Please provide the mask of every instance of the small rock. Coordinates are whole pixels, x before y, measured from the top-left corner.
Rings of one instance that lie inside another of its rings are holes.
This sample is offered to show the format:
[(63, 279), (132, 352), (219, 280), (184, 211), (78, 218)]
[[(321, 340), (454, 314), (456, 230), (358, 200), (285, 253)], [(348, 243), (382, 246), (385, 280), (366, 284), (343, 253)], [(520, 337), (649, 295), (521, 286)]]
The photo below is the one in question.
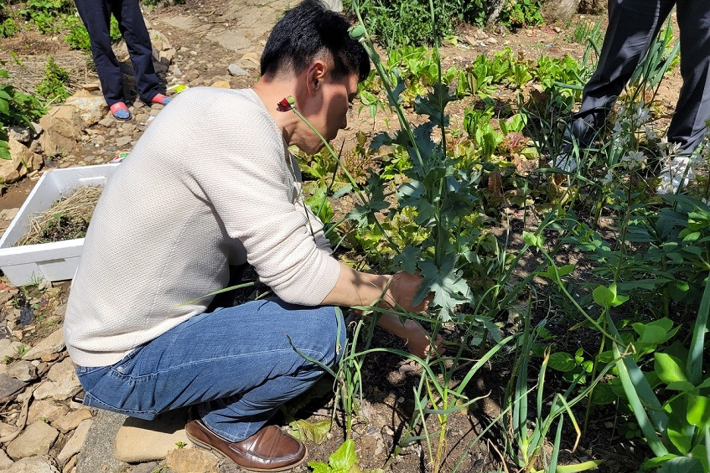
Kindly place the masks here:
[(72, 436), (58, 455), (57, 460), (60, 464), (64, 464), (75, 455), (80, 452), (81, 448), (85, 441), (92, 423), (93, 423), (93, 419), (88, 419), (81, 422), (74, 432)]
[(110, 116), (104, 118), (98, 122), (98, 123), (104, 127), (109, 127), (113, 126), (116, 122), (114, 118)]
[(75, 373), (74, 365), (70, 358), (66, 358), (65, 360), (52, 366), (47, 375), (48, 380), (41, 384), (34, 393), (34, 398), (38, 400), (51, 398), (59, 401), (67, 399), (81, 390), (81, 385)]
[(77, 109), (86, 126), (90, 126), (100, 121), (109, 108), (102, 95), (95, 95), (88, 91), (82, 89), (67, 99), (66, 98), (65, 105), (70, 105)]
[(12, 396), (17, 393), (28, 384), (16, 378), (5, 374), (0, 374), (0, 400), (4, 399), (8, 397)]
[(65, 405), (57, 403), (51, 400), (42, 400), (31, 403), (28, 414), (28, 423), (32, 423), (38, 420), (46, 421), (52, 423), (65, 418), (65, 416), (69, 410)]
[(136, 122), (141, 124), (146, 122), (149, 119), (147, 118), (151, 115), (144, 113), (139, 113), (141, 114), (136, 114), (135, 117)]
[(158, 462), (150, 462), (146, 463), (142, 463), (136, 466), (131, 472), (132, 473), (154, 473), (158, 468)]
[(34, 456), (35, 457), (25, 458), (12, 464), (9, 468), (3, 471), (3, 473), (59, 473), (56, 467), (53, 466), (49, 458)]
[[(61, 317), (65, 317), (64, 316), (66, 312), (67, 305), (68, 304), (64, 303), (59, 305), (54, 309), (54, 315)], [(91, 161), (95, 160), (95, 156), (88, 156), (85, 161)]]
[(211, 87), (215, 87), (222, 88), (230, 89), (231, 88), (231, 84), (230, 86), (229, 82), (221, 80), (222, 81), (217, 81), (213, 83), (212, 83)]
[(17, 430), (17, 427), (3, 422), (0, 422), (0, 437), (4, 437), (13, 433)]
[(239, 66), (233, 63), (228, 66), (228, 71), (230, 75), (235, 76), (248, 76), (248, 72), (247, 72)]
[(219, 459), (213, 454), (207, 450), (192, 448), (182, 448), (173, 450), (167, 455), (166, 462), (167, 466), (176, 473), (218, 473), (218, 465)]
[(24, 144), (28, 144), (32, 138), (32, 130), (26, 127), (17, 126), (13, 126), (8, 128), (8, 137)]
[(27, 426), (23, 432), (7, 446), (7, 454), (15, 460), (38, 455), (47, 455), (59, 433), (58, 431), (42, 421), (36, 421)]
[(120, 461), (131, 463), (165, 459), (168, 453), (176, 448), (178, 442), (189, 443), (184, 429), (186, 414), (184, 410), (180, 409), (165, 414), (153, 421), (146, 421), (135, 418), (127, 418), (116, 434), (114, 445), (114, 457)]
[(193, 69), (193, 70), (188, 71), (185, 75), (185, 80), (190, 83), (195, 81), (196, 80), (200, 77), (200, 75), (199, 71)]
[(498, 42), (497, 38), (489, 37), (486, 41), (491, 44), (497, 44)]
[(41, 145), (46, 155), (51, 156), (70, 153), (82, 135), (82, 130), (85, 125), (78, 111), (73, 106), (63, 105), (52, 109), (40, 119), (40, 123), (45, 131), (40, 138)]
[(116, 139), (116, 143), (117, 147), (121, 148), (126, 146), (131, 143), (133, 137), (129, 136), (123, 136)]
[(176, 77), (178, 77), (182, 75), (182, 71), (180, 69), (178, 65), (174, 65), (172, 70), (172, 74)]
[[(61, 352), (65, 347), (62, 331), (62, 328), (59, 328), (23, 355), (22, 360), (30, 360), (41, 359), (43, 356), (55, 354)], [(64, 310), (66, 310), (66, 304), (64, 304)]]
[(79, 456), (78, 455), (74, 455), (64, 466), (62, 470), (65, 473), (76, 473), (76, 470), (72, 470), (77, 466)]
[(18, 361), (11, 364), (7, 366), (7, 374), (16, 378), (21, 381), (28, 382), (33, 380), (37, 378), (37, 368), (31, 362), (27, 361)]
[(52, 422), (53, 426), (62, 432), (65, 433), (74, 429), (83, 421), (92, 418), (91, 411), (87, 408), (81, 408), (70, 413)]

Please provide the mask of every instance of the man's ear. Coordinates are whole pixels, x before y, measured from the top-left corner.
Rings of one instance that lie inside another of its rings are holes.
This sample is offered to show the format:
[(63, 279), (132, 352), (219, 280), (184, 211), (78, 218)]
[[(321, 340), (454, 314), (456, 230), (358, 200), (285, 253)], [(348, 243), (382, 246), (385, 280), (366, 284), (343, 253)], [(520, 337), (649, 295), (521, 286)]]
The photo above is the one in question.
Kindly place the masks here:
[(315, 95), (322, 85), (328, 71), (328, 66), (323, 60), (314, 60), (308, 68), (307, 73), (307, 89), (310, 95)]

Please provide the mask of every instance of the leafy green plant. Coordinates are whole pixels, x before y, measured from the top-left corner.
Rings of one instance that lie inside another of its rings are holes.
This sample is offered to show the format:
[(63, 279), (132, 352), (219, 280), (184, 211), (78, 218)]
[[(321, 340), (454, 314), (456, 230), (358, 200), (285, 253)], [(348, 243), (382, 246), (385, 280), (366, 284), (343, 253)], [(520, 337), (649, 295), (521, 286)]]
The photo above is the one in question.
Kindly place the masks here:
[[(309, 467), (313, 469), (313, 473), (368, 473), (362, 470), (358, 465), (359, 461), (355, 449), (355, 443), (351, 440), (347, 440), (328, 458), (328, 463), (318, 462), (308, 462)], [(369, 473), (381, 473), (384, 471), (380, 469), (370, 470)]]
[(74, 4), (69, 0), (28, 0), (24, 9), (20, 10), (20, 14), (37, 26), (41, 34), (56, 33), (61, 25), (60, 20), (67, 14), (72, 14), (75, 10)]
[[(6, 127), (18, 125), (30, 127), (32, 122), (38, 120), (46, 111), (37, 99), (31, 95), (23, 93), (11, 85), (0, 85), (0, 159), (10, 159), (9, 148), (7, 143), (8, 137)], [(9, 75), (6, 70), (0, 69), (0, 78), (9, 79)]]
[(47, 62), (43, 79), (36, 87), (37, 91), (37, 95), (49, 103), (56, 102), (61, 102), (67, 98), (72, 94), (65, 88), (69, 84), (70, 78), (69, 73), (54, 62), (53, 56), (50, 56)]
[[(68, 15), (64, 21), (64, 27), (69, 29), (69, 33), (63, 38), (70, 46), (73, 49), (89, 52), (91, 47), (89, 34), (80, 18), (76, 15)], [(111, 15), (110, 26), (110, 34), (111, 42), (114, 43), (122, 39), (117, 20)]]
[[(436, 20), (434, 25), (429, 21), (430, 17), (429, 4), (428, 0), (396, 0), (392, 1), (378, 0), (351, 0), (344, 3), (346, 10), (358, 12), (365, 19), (373, 35), (389, 50), (394, 50), (402, 46), (417, 46), (431, 43), (435, 33), (444, 36), (452, 34), (454, 25), (458, 21), (467, 21), (482, 25), (485, 18), (484, 2), (480, 0), (469, 1), (461, 0), (456, 0), (444, 2), (436, 2), (434, 7)], [(415, 23), (418, 28), (411, 28)]]
[(540, 9), (542, 2), (541, 0), (507, 0), (501, 11), (500, 18), (501, 23), (511, 28), (515, 28), (538, 25), (543, 23), (543, 18)]

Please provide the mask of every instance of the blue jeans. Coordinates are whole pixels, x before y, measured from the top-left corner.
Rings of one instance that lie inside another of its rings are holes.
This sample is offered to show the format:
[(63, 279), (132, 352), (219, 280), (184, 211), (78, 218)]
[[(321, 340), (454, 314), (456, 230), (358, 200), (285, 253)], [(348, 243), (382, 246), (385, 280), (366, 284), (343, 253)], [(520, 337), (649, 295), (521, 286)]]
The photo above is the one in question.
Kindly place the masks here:
[(345, 326), (341, 310), (336, 307), (306, 307), (290, 305), (276, 299), (252, 302), (195, 316), (135, 350), (114, 365), (103, 367), (77, 367), (77, 374), (86, 393), (83, 404), (149, 420), (163, 412), (198, 403), (198, 412), (208, 429), (235, 443), (254, 434), (269, 420), (282, 404), (304, 392), (325, 373), (322, 368), (298, 354), (294, 347), (302, 354), (327, 366), (336, 365), (345, 342)]

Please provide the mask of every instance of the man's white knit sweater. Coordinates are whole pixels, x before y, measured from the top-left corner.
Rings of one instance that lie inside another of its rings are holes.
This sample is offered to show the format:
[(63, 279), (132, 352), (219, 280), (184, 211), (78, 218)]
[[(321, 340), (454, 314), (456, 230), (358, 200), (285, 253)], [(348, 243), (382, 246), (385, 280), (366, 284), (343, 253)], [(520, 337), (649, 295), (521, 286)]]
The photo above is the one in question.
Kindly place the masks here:
[(212, 298), (203, 296), (227, 286), (230, 266), (250, 262), (260, 277), (284, 302), (317, 306), (335, 286), (340, 270), (322, 233), (322, 223), (304, 207), (300, 187), (300, 173), (283, 139), (282, 133), (254, 91), (198, 87), (182, 93), (157, 117), (109, 181), (95, 211), (85, 240), (81, 263), (73, 283), (65, 317), (64, 336), (71, 357), (80, 366), (106, 366), (118, 362), (133, 349), (153, 339), (191, 317), (205, 311)]

